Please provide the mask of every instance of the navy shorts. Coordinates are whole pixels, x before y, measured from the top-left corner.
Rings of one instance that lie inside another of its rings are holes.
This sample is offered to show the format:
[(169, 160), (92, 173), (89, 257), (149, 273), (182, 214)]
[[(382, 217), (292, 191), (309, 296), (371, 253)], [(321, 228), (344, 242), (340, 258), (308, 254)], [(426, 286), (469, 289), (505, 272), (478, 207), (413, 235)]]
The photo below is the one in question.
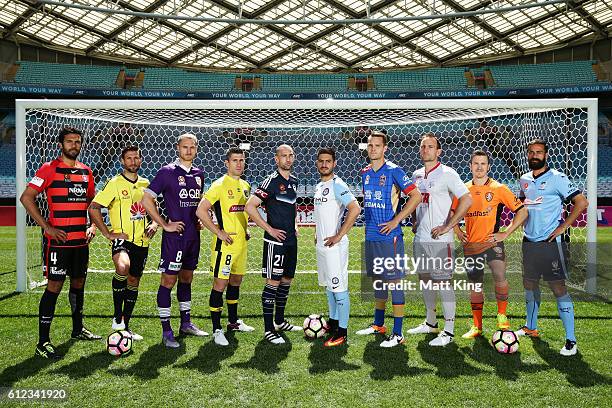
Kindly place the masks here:
[(297, 264), (297, 245), (286, 245), (264, 239), (264, 243), (262, 263), (262, 278), (271, 279), (276, 281), (280, 281), (282, 277), (294, 278)]
[(564, 280), (569, 279), (568, 268), (568, 242), (531, 242), (524, 239), (522, 244), (523, 260), (523, 278), (530, 280), (537, 281), (541, 278), (546, 282)]
[(162, 237), (162, 242), (161, 257), (158, 269), (161, 272), (171, 275), (177, 275), (181, 269), (194, 271), (198, 264), (200, 248), (200, 239), (191, 240), (187, 240), (171, 237), (170, 239), (165, 233)]
[[(404, 248), (403, 236), (398, 236), (386, 241), (365, 241), (365, 250), (364, 257), (366, 276), (374, 278), (380, 278), (384, 280), (393, 280), (405, 277), (405, 270), (397, 268), (396, 257), (398, 255), (403, 259), (405, 253)], [(385, 261), (390, 264), (389, 259), (393, 259), (393, 264), (391, 268), (385, 267)]]

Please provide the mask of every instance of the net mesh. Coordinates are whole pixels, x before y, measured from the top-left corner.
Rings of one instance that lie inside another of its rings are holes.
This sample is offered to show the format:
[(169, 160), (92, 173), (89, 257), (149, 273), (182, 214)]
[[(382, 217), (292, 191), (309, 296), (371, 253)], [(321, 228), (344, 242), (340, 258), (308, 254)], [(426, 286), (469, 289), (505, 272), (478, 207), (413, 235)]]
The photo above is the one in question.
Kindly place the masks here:
[[(124, 146), (134, 144), (140, 146), (144, 158), (140, 173), (151, 180), (159, 168), (176, 159), (175, 142), (180, 133), (191, 132), (199, 138), (199, 152), (194, 164), (204, 170), (206, 188), (226, 171), (223, 162), (226, 148), (237, 145), (248, 147), (245, 178), (255, 188), (275, 167), (273, 157), (275, 148), (282, 143), (293, 145), (296, 156), (293, 172), (299, 179), (298, 204), (301, 228), (297, 271), (316, 271), (316, 258), (312, 242), (312, 199), (318, 175), (314, 164), (318, 147), (334, 147), (337, 152), (337, 174), (344, 179), (358, 198), (362, 198), (359, 171), (368, 164), (364, 148), (368, 134), (374, 128), (386, 132), (389, 138), (389, 148), (386, 158), (400, 166), (408, 175), (421, 166), (418, 150), (420, 136), (427, 132), (436, 133), (442, 145), (442, 162), (456, 170), (465, 182), (471, 179), (468, 164), (471, 152), (476, 149), (488, 151), (492, 158), (490, 176), (507, 185), (518, 195), (518, 178), (528, 170), (524, 146), (534, 137), (544, 138), (549, 144), (549, 165), (565, 173), (586, 195), (587, 109), (560, 109), (342, 109), (30, 109), (26, 111), (26, 180), (30, 180), (41, 164), (59, 156), (56, 137), (62, 127), (68, 125), (82, 129), (85, 137), (79, 160), (92, 167), (97, 189), (101, 188), (108, 179), (121, 171), (118, 155)], [(27, 248), (27, 272), (30, 281), (41, 280), (41, 231), (28, 215)], [(99, 235), (90, 246), (90, 271), (113, 271), (109, 244)], [(248, 269), (255, 272), (261, 269), (261, 230), (252, 227), (253, 238), (249, 246)], [(353, 232), (349, 270), (360, 270), (359, 242), (363, 240), (363, 220), (359, 219)], [(584, 282), (585, 250), (580, 250), (571, 256), (575, 271), (571, 279), (577, 286)], [(158, 264), (161, 238), (159, 233), (152, 241), (146, 270), (155, 270)], [(586, 241), (586, 212), (571, 231), (571, 242), (582, 243)], [(210, 254), (207, 243), (211, 234), (204, 231), (198, 270), (207, 272)], [(508, 245), (509, 271), (520, 271), (519, 245)], [(47, 214), (45, 197), (42, 193), (37, 200), (43, 215)], [(509, 224), (511, 214), (503, 212), (502, 225)], [(518, 232), (510, 240), (518, 243), (520, 236)]]

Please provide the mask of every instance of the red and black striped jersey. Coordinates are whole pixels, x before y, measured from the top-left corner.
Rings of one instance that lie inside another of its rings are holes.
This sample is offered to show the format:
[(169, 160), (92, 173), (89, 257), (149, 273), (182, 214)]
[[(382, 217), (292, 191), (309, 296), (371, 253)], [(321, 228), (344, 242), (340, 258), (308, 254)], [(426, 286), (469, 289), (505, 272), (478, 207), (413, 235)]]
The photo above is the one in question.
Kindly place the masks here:
[[(45, 192), (49, 210), (48, 220), (51, 225), (66, 232), (69, 238), (64, 242), (51, 240), (51, 246), (75, 247), (87, 245), (86, 237), (87, 221), (87, 208), (95, 194), (95, 186), (91, 169), (82, 163), (77, 161), (74, 167), (68, 165), (59, 158), (43, 164), (28, 185), (39, 193)], [(46, 240), (50, 238), (45, 235)]]

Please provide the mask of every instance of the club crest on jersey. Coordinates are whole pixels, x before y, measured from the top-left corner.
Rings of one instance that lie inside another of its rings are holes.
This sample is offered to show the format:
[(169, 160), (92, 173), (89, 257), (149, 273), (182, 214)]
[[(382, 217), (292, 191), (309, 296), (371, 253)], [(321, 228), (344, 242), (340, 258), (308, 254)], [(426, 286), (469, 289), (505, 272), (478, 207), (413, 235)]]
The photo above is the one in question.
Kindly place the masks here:
[(280, 194), (287, 194), (286, 187), (284, 184), (280, 184), (279, 186)]
[(184, 176), (178, 176), (178, 184), (181, 186), (186, 186), (186, 182)]
[(366, 175), (364, 183), (365, 185), (369, 184), (370, 176), (368, 175)]
[(89, 180), (89, 179), (88, 175), (82, 175), (82, 181), (84, 182), (88, 182)]
[(146, 212), (144, 207), (140, 202), (136, 202), (131, 205), (130, 210), (131, 215), (130, 220), (134, 221), (144, 219), (146, 216)]
[(524, 183), (523, 185), (523, 189), (526, 191), (528, 189), (529, 185), (528, 183)]
[(65, 182), (69, 182), (71, 181), (70, 176), (69, 174), (64, 174), (64, 180)]
[(544, 181), (542, 182), (541, 183), (539, 187), (539, 190), (545, 190), (546, 188), (546, 182)]
[(379, 186), (384, 186), (386, 182), (386, 177), (385, 175), (381, 175), (379, 179)]
[(324, 196), (328, 195), (329, 191), (329, 188), (325, 188), (322, 193), (323, 197)]
[(488, 202), (492, 201), (493, 197), (493, 193), (492, 192), (488, 192), (485, 194), (485, 198), (487, 202)]

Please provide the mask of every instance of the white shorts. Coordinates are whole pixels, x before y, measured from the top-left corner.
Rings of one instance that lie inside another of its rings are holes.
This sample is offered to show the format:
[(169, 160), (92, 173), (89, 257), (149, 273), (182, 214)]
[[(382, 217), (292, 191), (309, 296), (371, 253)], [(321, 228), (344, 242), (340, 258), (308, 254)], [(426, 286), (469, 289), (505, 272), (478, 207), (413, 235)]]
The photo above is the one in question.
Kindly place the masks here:
[(347, 238), (332, 247), (316, 246), (318, 273), (318, 282), (320, 286), (324, 286), (333, 292), (343, 292), (348, 290), (348, 274), (349, 242)]
[(413, 250), (414, 268), (418, 274), (430, 274), (433, 280), (447, 280), (452, 278), (454, 267), (454, 242), (434, 241), (420, 242), (413, 240)]

